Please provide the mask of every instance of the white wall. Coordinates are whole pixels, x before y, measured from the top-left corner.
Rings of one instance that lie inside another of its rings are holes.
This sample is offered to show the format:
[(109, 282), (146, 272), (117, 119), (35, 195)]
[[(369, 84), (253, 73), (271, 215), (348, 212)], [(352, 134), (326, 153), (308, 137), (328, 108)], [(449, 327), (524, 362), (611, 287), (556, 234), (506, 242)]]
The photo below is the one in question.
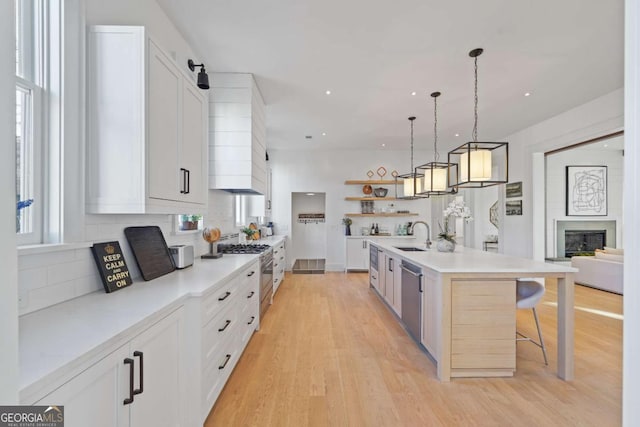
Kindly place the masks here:
[[(613, 220), (617, 221), (616, 228), (616, 246), (622, 247), (622, 221), (623, 159), (622, 152), (618, 150), (599, 150), (582, 148), (564, 151), (550, 155), (546, 157), (546, 253), (548, 257), (557, 257), (555, 221), (562, 221)], [(590, 165), (607, 166), (607, 216), (566, 216), (566, 167), (572, 165)]]
[(0, 228), (0, 270), (2, 274), (0, 287), (0, 405), (18, 404), (18, 328), (17, 305), (17, 265), (15, 219), (15, 64), (15, 38), (13, 2), (7, 2), (0, 17), (0, 89), (0, 159)]
[[(103, 288), (88, 247), (45, 253), (32, 253), (20, 255), (18, 263), (19, 313), (24, 314)], [(84, 215), (83, 197), (76, 194), (76, 209), (80, 213), (68, 227), (73, 227), (72, 238), (64, 243), (118, 240), (124, 252), (126, 261), (134, 278), (141, 277), (124, 236), (124, 227), (140, 225), (156, 225), (161, 228), (168, 244), (195, 244), (197, 255), (208, 251), (208, 246), (200, 237), (199, 233), (174, 234), (173, 215)], [(130, 25), (144, 25), (166, 50), (173, 53), (179, 64), (186, 68), (186, 60), (190, 57), (198, 60), (182, 36), (154, 0), (138, 0), (134, 2), (123, 0), (110, 1), (86, 0), (86, 25), (103, 24)], [(209, 214), (204, 217), (205, 225), (218, 226), (225, 233), (237, 232), (233, 220), (233, 195), (212, 189), (209, 193)], [(66, 174), (74, 174), (66, 180), (79, 183), (84, 182), (83, 167), (68, 168)], [(65, 188), (65, 193), (72, 193), (79, 188)], [(80, 122), (84, 118), (81, 116), (70, 118)], [(16, 301), (16, 297), (1, 301)], [(84, 57), (77, 62), (84, 64)], [(13, 166), (2, 170), (13, 170)], [(2, 158), (15, 158), (7, 155)], [(83, 147), (79, 151), (84, 152)]]
[[(292, 226), (291, 221), (292, 198), (290, 194), (297, 192), (318, 192), (326, 194), (326, 268), (330, 271), (342, 271), (345, 266), (345, 240), (342, 219), (346, 213), (359, 213), (361, 209), (359, 201), (346, 201), (344, 196), (362, 196), (362, 186), (344, 184), (345, 180), (367, 180), (367, 171), (371, 170), (375, 172), (380, 166), (384, 166), (388, 173), (384, 179), (392, 179), (390, 175), (394, 169), (401, 173), (408, 173), (409, 151), (361, 150), (335, 151), (286, 151), (272, 150), (269, 152), (272, 171), (273, 204), (272, 217), (276, 234), (291, 235)], [(393, 201), (396, 208), (418, 212), (420, 216), (389, 218), (353, 218), (352, 235), (358, 235), (363, 226), (370, 227), (372, 222), (378, 222), (379, 226), (393, 231), (400, 222), (423, 220), (430, 221), (430, 199), (409, 201)], [(432, 157), (431, 153), (420, 152), (415, 154), (415, 159), (425, 162)], [(423, 240), (426, 235), (424, 227), (416, 227), (416, 237)], [(287, 252), (287, 268), (291, 268), (291, 264), (296, 257), (295, 253)], [(386, 207), (390, 202), (377, 202), (377, 206)], [(388, 196), (394, 195), (394, 188), (390, 186)], [(432, 239), (437, 233), (432, 225)]]
[(326, 259), (327, 246), (326, 245), (326, 230), (327, 226), (326, 222), (316, 222), (301, 223), (297, 221), (299, 213), (325, 213), (325, 208), (326, 202), (324, 193), (315, 193), (312, 196), (305, 193), (292, 193), (292, 230), (291, 237), (292, 245), (287, 251), (292, 253), (292, 263), (297, 259)]
[[(534, 171), (532, 167), (533, 153), (542, 153), (574, 144), (621, 130), (623, 126), (623, 90), (619, 89), (533, 126), (499, 140), (509, 142), (509, 182), (523, 181), (523, 216), (504, 216), (504, 187), (500, 192), (500, 203), (503, 221), (500, 230), (500, 252), (531, 258), (533, 254), (534, 238), (544, 240), (544, 225), (541, 230), (536, 229), (534, 234), (534, 210), (541, 209), (540, 217), (544, 218), (544, 203), (540, 206), (534, 206), (534, 200), (532, 196)], [(536, 170), (535, 172), (544, 178), (544, 171)]]
[(640, 266), (637, 261), (640, 257), (638, 212), (640, 212), (640, 192), (637, 187), (640, 180), (640, 3), (635, 0), (626, 0), (625, 5), (625, 167), (624, 179), (627, 184), (624, 191), (624, 218), (626, 234), (632, 237), (625, 240), (624, 291), (624, 310), (623, 389), (623, 425), (631, 427), (638, 424), (640, 417), (640, 407), (639, 403), (640, 389), (640, 336), (640, 288), (637, 281), (640, 276)]

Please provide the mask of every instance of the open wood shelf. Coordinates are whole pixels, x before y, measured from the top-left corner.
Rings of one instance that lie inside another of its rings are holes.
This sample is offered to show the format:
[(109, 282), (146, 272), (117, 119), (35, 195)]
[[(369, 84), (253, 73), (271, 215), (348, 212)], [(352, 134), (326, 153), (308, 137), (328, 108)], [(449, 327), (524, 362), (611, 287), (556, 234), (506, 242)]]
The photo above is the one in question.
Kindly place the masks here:
[(346, 180), (344, 185), (364, 185), (368, 184), (371, 185), (395, 185), (396, 181), (394, 180)]
[(348, 196), (350, 197), (345, 197), (345, 200), (350, 201), (386, 201), (401, 200), (395, 197), (352, 197)]
[(418, 216), (418, 213), (374, 213), (370, 214), (356, 213), (347, 213), (343, 216), (350, 217), (401, 217), (414, 216)]

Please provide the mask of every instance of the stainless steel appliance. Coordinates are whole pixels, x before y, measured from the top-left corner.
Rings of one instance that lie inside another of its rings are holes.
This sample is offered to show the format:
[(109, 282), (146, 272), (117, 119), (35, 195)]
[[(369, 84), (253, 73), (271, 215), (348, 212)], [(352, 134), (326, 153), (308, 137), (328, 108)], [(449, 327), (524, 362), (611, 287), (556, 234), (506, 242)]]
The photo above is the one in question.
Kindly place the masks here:
[(272, 302), (273, 292), (273, 251), (271, 247), (267, 247), (269, 248), (263, 252), (260, 257), (261, 274), (260, 277), (260, 317), (262, 318)]
[(168, 247), (173, 259), (176, 268), (181, 269), (193, 265), (194, 259), (194, 247), (191, 245), (176, 245)]
[(226, 254), (256, 254), (261, 253), (271, 248), (271, 246), (264, 244), (218, 244), (218, 252)]
[(418, 266), (402, 261), (401, 266), (402, 271), (401, 276), (401, 285), (402, 293), (401, 298), (402, 316), (402, 320), (408, 332), (417, 343), (421, 343), (423, 285), (423, 276), (422, 269)]

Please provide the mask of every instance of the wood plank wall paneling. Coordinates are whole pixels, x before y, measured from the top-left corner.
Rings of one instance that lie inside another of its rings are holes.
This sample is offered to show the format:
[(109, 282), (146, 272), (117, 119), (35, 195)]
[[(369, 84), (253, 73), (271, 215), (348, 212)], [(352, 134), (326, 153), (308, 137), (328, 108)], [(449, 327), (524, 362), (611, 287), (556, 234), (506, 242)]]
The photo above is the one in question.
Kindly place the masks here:
[[(538, 308), (549, 356), (549, 366), (545, 367), (540, 349), (531, 343), (521, 342), (517, 344), (516, 372), (513, 378), (478, 378), (454, 379), (449, 383), (440, 383), (436, 377), (436, 366), (414, 344), (389, 310), (369, 287), (367, 273), (329, 273), (322, 275), (292, 275), (288, 273), (261, 325), (261, 330), (255, 334), (208, 418), (204, 426), (467, 426), (616, 426), (621, 424), (621, 388), (622, 321), (618, 318), (622, 311), (622, 296), (576, 285), (576, 380), (565, 382), (556, 377), (556, 284), (548, 282), (546, 295)], [(536, 329), (530, 310), (516, 310), (518, 330), (535, 337)]]

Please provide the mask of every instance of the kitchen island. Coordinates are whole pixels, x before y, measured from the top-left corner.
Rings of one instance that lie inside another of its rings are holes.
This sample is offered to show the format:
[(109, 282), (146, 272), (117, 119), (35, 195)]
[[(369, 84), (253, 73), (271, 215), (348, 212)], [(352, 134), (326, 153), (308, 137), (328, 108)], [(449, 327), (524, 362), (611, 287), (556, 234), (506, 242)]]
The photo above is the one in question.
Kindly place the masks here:
[[(375, 246), (396, 260), (405, 261), (422, 268), (422, 309), (420, 342), (436, 361), (438, 378), (442, 381), (448, 381), (453, 377), (512, 376), (515, 370), (515, 357), (516, 279), (530, 277), (558, 279), (558, 334), (557, 375), (565, 380), (573, 380), (574, 303), (573, 274), (576, 268), (460, 247), (452, 253), (444, 253), (431, 249), (423, 251), (405, 251), (384, 242), (375, 242)], [(425, 249), (424, 245), (415, 248)]]

